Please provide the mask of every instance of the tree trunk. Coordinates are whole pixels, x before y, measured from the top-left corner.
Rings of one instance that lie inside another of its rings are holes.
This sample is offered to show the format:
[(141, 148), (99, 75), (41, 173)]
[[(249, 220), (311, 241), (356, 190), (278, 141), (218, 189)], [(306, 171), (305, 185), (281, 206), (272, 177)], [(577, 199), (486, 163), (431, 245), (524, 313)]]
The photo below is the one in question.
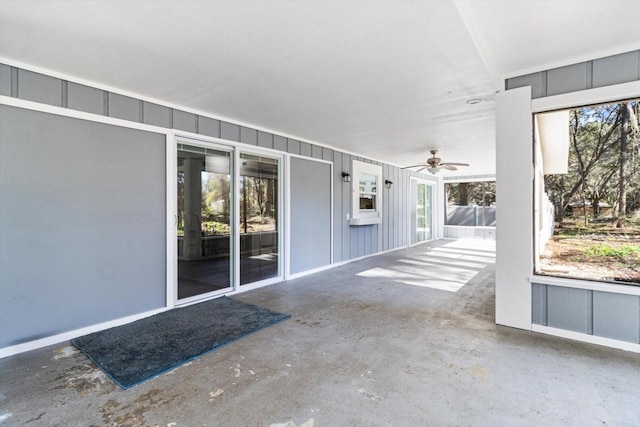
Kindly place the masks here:
[(625, 181), (627, 160), (627, 137), (629, 125), (629, 112), (626, 104), (621, 104), (622, 123), (621, 124), (620, 152), (619, 165), (619, 188), (618, 211), (618, 219), (616, 225), (617, 229), (624, 226), (624, 222), (626, 215), (626, 185)]
[(561, 174), (560, 183), (560, 193), (558, 211), (558, 228), (563, 228), (563, 220), (565, 216), (565, 204), (564, 200), (565, 182), (565, 176)]
[(468, 191), (469, 183), (459, 183), (459, 198), (458, 205), (463, 206), (469, 205), (468, 204)]

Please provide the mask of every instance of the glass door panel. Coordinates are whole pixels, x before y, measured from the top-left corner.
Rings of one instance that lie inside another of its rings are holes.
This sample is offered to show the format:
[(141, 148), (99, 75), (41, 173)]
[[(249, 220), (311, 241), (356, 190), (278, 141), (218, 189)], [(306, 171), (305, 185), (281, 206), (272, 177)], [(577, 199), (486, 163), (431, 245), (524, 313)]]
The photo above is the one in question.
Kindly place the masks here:
[(418, 242), (433, 239), (432, 232), (432, 187), (426, 184), (418, 183), (416, 187), (417, 191), (416, 198), (416, 241)]
[(279, 276), (279, 211), (279, 159), (244, 153), (241, 153), (239, 167), (239, 202), (240, 220), (239, 224), (240, 242), (240, 285), (256, 282)]
[(228, 291), (232, 286), (232, 215), (233, 206), (231, 202), (232, 186), (231, 180), (232, 172), (231, 152), (207, 148), (179, 145), (177, 160), (178, 164), (177, 202), (178, 212), (177, 230), (178, 250), (178, 299), (181, 300), (219, 291)]

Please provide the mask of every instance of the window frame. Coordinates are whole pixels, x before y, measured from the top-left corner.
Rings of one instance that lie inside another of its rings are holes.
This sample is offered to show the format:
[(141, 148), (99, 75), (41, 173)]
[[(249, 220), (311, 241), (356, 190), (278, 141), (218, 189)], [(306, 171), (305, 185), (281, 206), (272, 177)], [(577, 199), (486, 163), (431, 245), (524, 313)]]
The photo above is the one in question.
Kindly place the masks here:
[[(633, 98), (640, 98), (640, 80), (608, 86), (533, 99), (532, 98), (530, 111), (532, 124), (537, 114), (561, 110), (577, 108), (592, 105), (611, 103)], [(575, 288), (596, 290), (615, 293), (640, 295), (640, 286), (621, 282), (594, 280), (575, 277), (553, 276), (537, 273), (536, 263), (538, 258), (537, 247), (538, 243), (537, 228), (539, 224), (537, 206), (533, 202), (532, 207), (532, 225), (531, 257), (531, 271), (527, 280), (531, 283), (545, 284)], [(536, 191), (535, 168), (531, 169), (531, 187), (532, 201), (537, 197)], [(535, 153), (535, 139), (532, 134), (531, 142), (532, 153)]]
[[(382, 166), (375, 164), (362, 162), (357, 160), (352, 160), (352, 172), (353, 176), (352, 185), (352, 207), (351, 212), (350, 225), (361, 225), (380, 224), (382, 221), (382, 210), (383, 196), (381, 191), (383, 183), (382, 176)], [(360, 180), (363, 175), (375, 176), (375, 191), (360, 191)], [(360, 209), (360, 201), (361, 195), (375, 195), (374, 209)]]

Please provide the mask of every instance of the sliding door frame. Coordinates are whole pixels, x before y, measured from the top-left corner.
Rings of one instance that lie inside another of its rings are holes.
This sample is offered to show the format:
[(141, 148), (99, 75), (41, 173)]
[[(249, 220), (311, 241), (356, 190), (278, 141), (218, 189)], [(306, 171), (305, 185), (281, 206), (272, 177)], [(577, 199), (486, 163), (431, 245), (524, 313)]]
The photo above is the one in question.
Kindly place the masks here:
[[(215, 298), (224, 295), (231, 295), (286, 280), (288, 262), (286, 225), (288, 221), (288, 214), (285, 210), (288, 198), (286, 181), (288, 154), (281, 151), (239, 143), (214, 137), (188, 135), (181, 132), (173, 132), (169, 138), (171, 142), (167, 144), (167, 223), (167, 296), (166, 305), (168, 309), (178, 306), (184, 306)], [(178, 301), (178, 270), (176, 229), (178, 217), (177, 212), (177, 158), (178, 144), (182, 144), (229, 151), (233, 160), (231, 189), (232, 193), (232, 210), (231, 227), (232, 231), (230, 256), (232, 260), (231, 286), (223, 291), (216, 291), (184, 299)], [(239, 191), (240, 167), (240, 153), (278, 159), (278, 218), (277, 222), (278, 236), (278, 272), (277, 276), (240, 286), (240, 215), (240, 197)]]
[(278, 235), (278, 273), (275, 277), (268, 278), (255, 282), (241, 285), (240, 282), (240, 211), (240, 196), (239, 192), (240, 172), (240, 167), (235, 167), (234, 172), (234, 187), (235, 191), (234, 206), (236, 214), (233, 219), (234, 227), (237, 232), (234, 233), (235, 248), (234, 255), (235, 260), (234, 271), (234, 292), (250, 290), (285, 280), (285, 231), (284, 211), (285, 205), (284, 166), (286, 159), (286, 154), (280, 151), (267, 149), (259, 147), (242, 145), (236, 145), (234, 155), (235, 165), (240, 165), (241, 158), (241, 154), (256, 155), (270, 158), (278, 160), (277, 176), (278, 176), (277, 182), (278, 200), (277, 207), (278, 211), (276, 227)]
[[(410, 177), (410, 182), (409, 189), (410, 193), (408, 214), (409, 218), (409, 225), (411, 223), (409, 241), (411, 245), (415, 244), (415, 245), (434, 240), (438, 237), (435, 229), (436, 221), (436, 212), (434, 200), (436, 199), (437, 181), (426, 180), (418, 177)], [(414, 204), (417, 203), (417, 189), (420, 184), (429, 186), (431, 190), (430, 207), (430, 224), (429, 224), (431, 236), (428, 239), (417, 241), (417, 211), (415, 220), (416, 226), (413, 227), (414, 220), (413, 215)], [(414, 186), (413, 185), (415, 181), (415, 193), (413, 190)]]

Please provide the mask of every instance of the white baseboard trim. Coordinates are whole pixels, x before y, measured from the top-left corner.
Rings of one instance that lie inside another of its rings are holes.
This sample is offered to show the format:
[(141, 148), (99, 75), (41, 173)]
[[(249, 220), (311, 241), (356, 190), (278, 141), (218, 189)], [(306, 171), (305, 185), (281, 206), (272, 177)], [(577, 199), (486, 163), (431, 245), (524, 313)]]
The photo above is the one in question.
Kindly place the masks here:
[(168, 308), (163, 308), (141, 313), (86, 327), (35, 340), (12, 346), (0, 348), (0, 359), (14, 355), (70, 340), (84, 335), (113, 327), (122, 325), (166, 311)]
[(334, 268), (371, 257), (385, 254), (397, 251), (422, 244), (428, 243), (432, 241), (424, 241), (415, 244), (402, 246), (400, 247), (382, 251), (358, 257), (343, 261), (335, 262), (332, 264), (293, 274), (291, 274), (284, 280), (290, 280), (295, 279), (313, 274)]
[(531, 331), (555, 336), (593, 344), (600, 345), (612, 348), (638, 353), (640, 353), (640, 344), (636, 344), (628, 342), (602, 337), (571, 331), (546, 326), (533, 324), (531, 328)]

